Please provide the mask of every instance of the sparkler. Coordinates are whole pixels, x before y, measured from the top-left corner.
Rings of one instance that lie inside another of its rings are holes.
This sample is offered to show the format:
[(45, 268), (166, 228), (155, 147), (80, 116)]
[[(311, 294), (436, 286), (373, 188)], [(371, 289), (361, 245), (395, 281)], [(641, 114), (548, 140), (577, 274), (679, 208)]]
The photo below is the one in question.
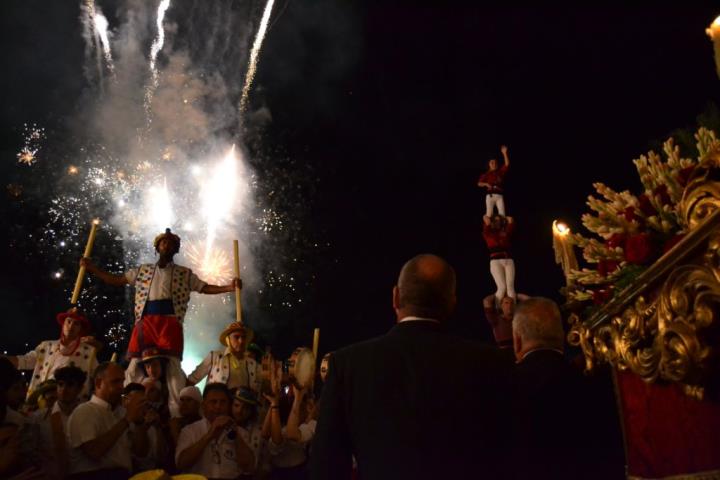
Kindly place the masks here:
[(147, 122), (150, 123), (151, 119), (151, 104), (154, 93), (158, 86), (159, 82), (159, 75), (156, 66), (157, 56), (164, 46), (165, 34), (163, 25), (165, 14), (170, 5), (170, 0), (161, 0), (158, 7), (156, 20), (157, 32), (155, 39), (151, 46), (149, 65), (151, 76), (151, 80), (146, 89), (145, 96), (145, 108), (147, 116)]
[(94, 11), (93, 20), (94, 31), (102, 48), (103, 55), (105, 59), (106, 65), (114, 79), (115, 71), (114, 63), (112, 57), (110, 43), (108, 33), (108, 22), (105, 16), (93, 6), (92, 10)]
[(258, 58), (267, 29), (273, 6), (275, 0), (268, 0), (265, 7), (259, 28), (252, 47), (248, 67), (244, 84), (242, 91), (239, 108), (241, 118), (246, 109), (249, 95), (249, 91), (252, 85), (256, 73)]

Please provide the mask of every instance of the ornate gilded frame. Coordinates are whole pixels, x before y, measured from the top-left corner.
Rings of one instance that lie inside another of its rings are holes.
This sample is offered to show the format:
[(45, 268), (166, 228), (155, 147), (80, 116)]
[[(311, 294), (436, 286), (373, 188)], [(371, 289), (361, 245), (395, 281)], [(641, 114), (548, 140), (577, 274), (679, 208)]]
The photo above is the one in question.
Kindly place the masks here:
[(568, 343), (581, 347), (585, 357), (587, 370), (592, 370), (597, 363), (607, 362), (621, 371), (629, 370), (648, 382), (665, 381), (680, 383), (687, 394), (701, 400), (705, 394), (709, 379), (718, 372), (720, 296), (720, 183), (720, 152), (716, 151), (707, 157), (686, 187), (681, 201), (677, 207), (687, 229), (687, 235), (646, 270), (630, 285), (616, 295), (591, 316), (584, 319), (575, 312), (569, 316), (570, 329)]

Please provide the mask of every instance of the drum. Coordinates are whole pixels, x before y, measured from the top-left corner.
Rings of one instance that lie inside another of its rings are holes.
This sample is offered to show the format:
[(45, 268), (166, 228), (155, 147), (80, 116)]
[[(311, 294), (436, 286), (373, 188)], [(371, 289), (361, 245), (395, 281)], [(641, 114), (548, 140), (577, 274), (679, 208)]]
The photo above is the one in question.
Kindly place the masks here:
[(315, 374), (315, 358), (312, 350), (304, 347), (298, 347), (293, 353), (288, 361), (288, 371), (291, 382), (300, 388), (304, 388), (311, 385)]

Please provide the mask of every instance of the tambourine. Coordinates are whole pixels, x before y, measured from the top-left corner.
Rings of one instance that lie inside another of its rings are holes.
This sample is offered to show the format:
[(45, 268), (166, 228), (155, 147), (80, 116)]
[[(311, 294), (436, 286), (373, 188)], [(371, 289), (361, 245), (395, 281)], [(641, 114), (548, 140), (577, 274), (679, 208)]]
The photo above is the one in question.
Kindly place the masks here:
[(288, 371), (290, 382), (300, 388), (311, 386), (315, 372), (315, 358), (312, 350), (304, 347), (300, 347), (295, 349), (288, 361)]

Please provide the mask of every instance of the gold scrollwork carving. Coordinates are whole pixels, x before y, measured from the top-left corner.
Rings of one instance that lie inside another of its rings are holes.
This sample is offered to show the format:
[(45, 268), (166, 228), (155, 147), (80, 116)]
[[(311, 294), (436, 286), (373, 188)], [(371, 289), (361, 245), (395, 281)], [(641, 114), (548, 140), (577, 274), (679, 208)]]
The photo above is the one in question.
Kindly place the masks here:
[[(678, 207), (687, 223), (689, 234), (669, 254), (662, 257), (638, 280), (640, 288), (629, 289), (625, 298), (619, 298), (589, 319), (583, 319), (576, 314), (570, 315), (569, 343), (581, 347), (585, 356), (587, 370), (592, 370), (597, 363), (607, 362), (622, 371), (629, 370), (649, 382), (660, 380), (680, 383), (688, 395), (699, 399), (703, 397), (705, 384), (715, 366), (709, 365), (717, 355), (719, 346), (708, 341), (707, 332), (715, 332), (715, 340), (720, 326), (720, 204), (720, 182), (709, 181), (710, 171), (706, 170), (695, 177), (688, 186)], [(686, 255), (690, 250), (698, 252), (691, 256)]]

